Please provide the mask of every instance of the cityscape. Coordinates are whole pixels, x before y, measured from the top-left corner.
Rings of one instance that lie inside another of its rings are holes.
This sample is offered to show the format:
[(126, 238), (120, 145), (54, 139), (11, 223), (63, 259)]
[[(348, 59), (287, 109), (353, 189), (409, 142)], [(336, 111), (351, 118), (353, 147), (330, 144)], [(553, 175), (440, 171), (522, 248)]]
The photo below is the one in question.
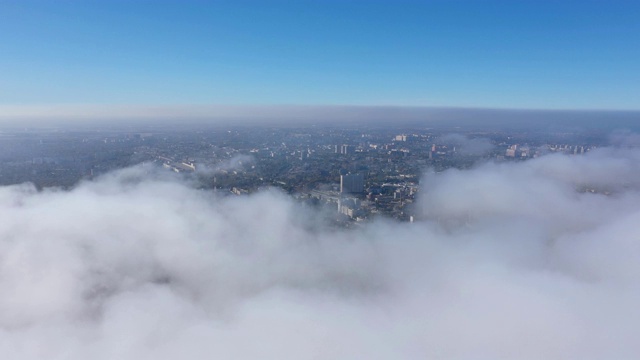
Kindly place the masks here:
[(421, 188), (420, 178), (427, 172), (440, 172), (451, 168), (466, 169), (482, 162), (526, 161), (550, 153), (582, 155), (596, 148), (609, 145), (611, 135), (602, 130), (585, 131), (580, 133), (551, 133), (539, 131), (465, 131), (459, 128), (399, 127), (377, 127), (355, 126), (344, 128), (332, 126), (278, 127), (218, 126), (194, 125), (185, 127), (174, 126), (158, 127), (149, 126), (140, 129), (122, 128), (69, 129), (65, 128), (10, 130), (0, 133), (3, 149), (0, 161), (0, 184), (7, 185), (31, 182), (39, 189), (51, 187), (71, 188), (81, 181), (87, 181), (111, 171), (141, 164), (152, 164), (185, 177), (197, 179), (199, 187), (230, 195), (246, 195), (270, 187), (277, 188), (310, 205), (327, 205), (336, 209), (336, 221), (344, 225), (382, 216), (410, 222), (418, 215), (412, 206)]
[(6, 0), (0, 2), (0, 356), (1, 360), (578, 360), (632, 360), (640, 357), (640, 1), (620, 0), (159, 0)]

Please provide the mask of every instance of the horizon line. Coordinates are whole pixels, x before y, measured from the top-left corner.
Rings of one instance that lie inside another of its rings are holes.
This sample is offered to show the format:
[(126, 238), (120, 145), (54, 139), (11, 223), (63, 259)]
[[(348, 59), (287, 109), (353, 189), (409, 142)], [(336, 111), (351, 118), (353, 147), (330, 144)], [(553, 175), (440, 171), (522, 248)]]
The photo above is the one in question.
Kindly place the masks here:
[(242, 105), (202, 104), (168, 104), (164, 105), (126, 104), (60, 104), (14, 105), (0, 104), (0, 125), (20, 126), (24, 125), (33, 126), (71, 124), (76, 125), (89, 124), (98, 122), (115, 124), (124, 122), (161, 123), (176, 121), (183, 123), (236, 124), (275, 124), (368, 123), (373, 124), (390, 122), (399, 124), (442, 123), (466, 125), (501, 125), (506, 126), (528, 123), (588, 124), (596, 126), (606, 125), (607, 122), (636, 126), (640, 125), (640, 110), (616, 109), (548, 109), (430, 106), (376, 105), (342, 105), (264, 104)]

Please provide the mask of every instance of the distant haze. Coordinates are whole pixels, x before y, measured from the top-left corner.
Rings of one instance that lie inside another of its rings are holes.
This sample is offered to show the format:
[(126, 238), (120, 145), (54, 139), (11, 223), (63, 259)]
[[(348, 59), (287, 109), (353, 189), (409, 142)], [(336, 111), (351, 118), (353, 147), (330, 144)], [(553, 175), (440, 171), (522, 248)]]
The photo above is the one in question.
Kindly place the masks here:
[(432, 125), (512, 128), (561, 127), (594, 128), (611, 129), (615, 128), (636, 129), (640, 123), (640, 111), (580, 110), (548, 110), (508, 109), (377, 106), (262, 105), (233, 106), (217, 105), (176, 105), (172, 106), (78, 105), (20, 106), (0, 105), (0, 126), (32, 126), (77, 125), (101, 123), (114, 125), (135, 123), (152, 124), (180, 123), (184, 124), (267, 125), (296, 125), (325, 124), (414, 125), (427, 126)]

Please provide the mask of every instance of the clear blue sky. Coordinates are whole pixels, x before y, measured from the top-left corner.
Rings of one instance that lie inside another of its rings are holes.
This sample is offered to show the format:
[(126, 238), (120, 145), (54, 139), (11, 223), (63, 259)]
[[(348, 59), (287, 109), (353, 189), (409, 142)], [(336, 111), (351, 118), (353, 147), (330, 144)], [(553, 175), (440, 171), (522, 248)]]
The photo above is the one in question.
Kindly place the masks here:
[(640, 1), (346, 1), (17, 1), (0, 0), (0, 105), (71, 104), (336, 104), (572, 109), (640, 109)]

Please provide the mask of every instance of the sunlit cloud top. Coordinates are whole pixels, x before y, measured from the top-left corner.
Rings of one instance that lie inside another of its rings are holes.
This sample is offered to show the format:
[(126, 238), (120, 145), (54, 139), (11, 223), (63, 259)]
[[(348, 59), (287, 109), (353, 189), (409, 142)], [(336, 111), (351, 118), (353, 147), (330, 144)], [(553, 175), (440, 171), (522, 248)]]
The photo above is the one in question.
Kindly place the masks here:
[(428, 174), (416, 204), (422, 214), (413, 224), (378, 220), (353, 229), (337, 229), (324, 222), (321, 212), (297, 203), (277, 190), (265, 190), (246, 196), (226, 197), (201, 190), (172, 173), (148, 166), (130, 167), (80, 184), (69, 191), (51, 189), (39, 191), (29, 184), (0, 187), (0, 353), (11, 359), (173, 359), (177, 358), (290, 359), (391, 359), (609, 359), (637, 359), (640, 355), (637, 335), (640, 330), (640, 244), (636, 233), (640, 219), (640, 154), (637, 149), (601, 148), (581, 156), (547, 155), (529, 161), (479, 164), (471, 169)]

